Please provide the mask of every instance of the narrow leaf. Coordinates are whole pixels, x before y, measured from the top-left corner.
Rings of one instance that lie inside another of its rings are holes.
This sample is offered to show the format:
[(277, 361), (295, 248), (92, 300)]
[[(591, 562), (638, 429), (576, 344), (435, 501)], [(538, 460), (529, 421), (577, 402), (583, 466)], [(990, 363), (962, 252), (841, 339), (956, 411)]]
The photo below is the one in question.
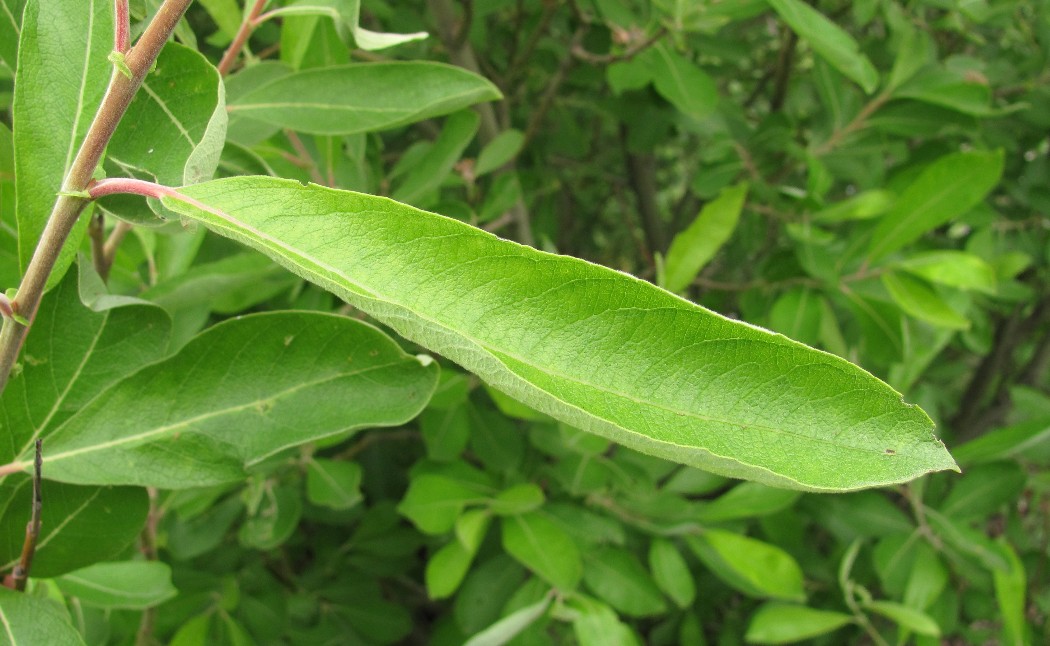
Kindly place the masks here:
[(886, 601), (874, 601), (866, 605), (866, 608), (893, 620), (902, 627), (920, 634), (938, 638), (941, 631), (936, 622), (925, 613), (902, 604)]
[(771, 485), (823, 491), (854, 489), (904, 481), (930, 471), (956, 468), (942, 444), (932, 436), (930, 419), (886, 385), (847, 362), (754, 327), (729, 320), (629, 276), (573, 258), (555, 256), (507, 242), (455, 220), (429, 214), (386, 199), (271, 178), (241, 177), (200, 184), (180, 190), (190, 202), (164, 197), (167, 207), (253, 247), (381, 320), (403, 335), (457, 362), (538, 411), (643, 452), (700, 467), (722, 475), (754, 479)]
[(520, 151), (524, 143), (524, 134), (517, 130), (509, 129), (502, 132), (491, 141), (483, 148), (478, 156), (474, 169), (475, 176), (480, 176), (497, 169), (513, 159)]
[(485, 79), (461, 68), (433, 62), (384, 62), (318, 68), (281, 76), (235, 99), (231, 97), (229, 108), (231, 115), (242, 115), (280, 127), (317, 135), (344, 135), (388, 129), (451, 113), (479, 102), (495, 100), (502, 97), (497, 88)]
[(479, 115), (472, 110), (462, 110), (451, 115), (447, 120), (441, 133), (423, 157), (406, 176), (404, 180), (393, 193), (393, 197), (399, 201), (412, 202), (417, 201), (428, 192), (436, 190), (448, 176), (477, 131), (480, 121)]
[(903, 311), (914, 317), (940, 327), (957, 330), (964, 330), (970, 327), (969, 320), (950, 306), (933, 288), (923, 281), (907, 274), (896, 272), (889, 272), (882, 275), (882, 283), (893, 298)]
[(897, 267), (931, 282), (966, 290), (974, 290), (989, 293), (995, 292), (997, 278), (994, 267), (977, 255), (960, 251), (945, 250), (941, 251), (918, 252), (896, 263)]
[(804, 606), (774, 602), (762, 605), (751, 619), (745, 637), (746, 642), (761, 644), (789, 644), (816, 637), (837, 630), (853, 621), (852, 616), (844, 613), (811, 608)]
[(242, 479), (246, 468), (283, 449), (362, 427), (399, 425), (419, 413), (436, 384), (437, 364), (407, 355), (392, 340), (373, 327), (345, 317), (303, 312), (252, 315), (223, 322), (200, 334), (173, 357), (147, 367), (99, 395), (48, 437), (48, 478), (70, 482), (106, 484), (137, 484), (169, 488), (199, 487)]
[(1018, 645), (1026, 644), (1027, 630), (1026, 587), (1027, 576), (1024, 565), (1014, 549), (1006, 539), (1001, 537), (997, 543), (1000, 552), (1009, 565), (1009, 569), (1005, 571), (992, 571), (996, 598), (1003, 621), (1003, 644)]
[(167, 564), (156, 561), (126, 561), (124, 562), (98, 563), (64, 575), (57, 580), (57, 584), (64, 594), (76, 597), (86, 605), (110, 609), (143, 609), (157, 605), (175, 596), (177, 592), (171, 581), (171, 569)]
[(1002, 151), (972, 151), (949, 154), (930, 164), (903, 192), (891, 210), (882, 217), (873, 235), (868, 254), (869, 261), (876, 261), (914, 241), (926, 232), (964, 214), (979, 203), (998, 183), (1003, 170), (1004, 159)]
[(674, 238), (668, 252), (665, 264), (665, 287), (671, 292), (679, 292), (686, 288), (731, 236), (736, 227), (746, 196), (748, 188), (747, 184), (741, 184), (723, 190), (720, 196), (704, 206), (692, 224)]
[[(19, 62), (15, 82), (16, 87), (12, 112), (16, 173), (16, 213), (19, 236), (19, 259), (24, 269), (33, 253), (79, 145), (96, 111), (108, 82), (112, 67), (108, 60), (113, 38), (113, 3), (109, 0), (30, 0), (26, 5), (19, 44)], [(73, 261), (89, 218), (84, 212), (70, 240), (64, 245), (48, 286), (56, 284)]]
[(508, 642), (545, 614), (552, 600), (552, 596), (548, 595), (541, 600), (533, 604), (520, 609), (501, 619), (483, 631), (474, 635), (463, 646), (500, 646)]
[(810, 45), (814, 51), (845, 76), (856, 82), (869, 94), (874, 91), (878, 83), (878, 72), (865, 55), (860, 52), (858, 44), (849, 34), (818, 11), (801, 0), (767, 0), (771, 6), (799, 37)]

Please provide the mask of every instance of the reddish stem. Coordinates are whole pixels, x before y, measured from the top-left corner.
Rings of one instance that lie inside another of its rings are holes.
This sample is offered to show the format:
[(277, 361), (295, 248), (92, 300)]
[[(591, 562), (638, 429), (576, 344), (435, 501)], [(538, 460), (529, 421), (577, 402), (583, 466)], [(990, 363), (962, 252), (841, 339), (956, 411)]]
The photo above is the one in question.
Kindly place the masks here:
[(233, 65), (248, 39), (251, 33), (258, 24), (257, 20), (268, 0), (256, 0), (250, 11), (243, 21), (231, 44), (224, 54), (220, 62), (217, 67), (221, 76), (225, 76)]
[(115, 0), (115, 19), (114, 50), (121, 53), (126, 53), (130, 46), (130, 31), (129, 0)]

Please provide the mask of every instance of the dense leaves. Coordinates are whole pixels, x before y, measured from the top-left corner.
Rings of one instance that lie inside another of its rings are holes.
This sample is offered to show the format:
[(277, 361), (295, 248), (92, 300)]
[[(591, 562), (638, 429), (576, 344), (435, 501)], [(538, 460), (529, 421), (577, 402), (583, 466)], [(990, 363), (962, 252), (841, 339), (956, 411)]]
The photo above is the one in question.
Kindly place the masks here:
[[(1038, 643), (1050, 641), (1045, 561), (1050, 423), (1046, 107), (1050, 9), (1032, 0), (995, 2), (747, 0), (735, 3), (658, 0), (502, 1), (274, 0), (264, 3), (206, 0), (191, 4), (107, 145), (94, 177), (151, 179), (168, 186), (97, 199), (65, 246), (0, 403), (0, 564), (14, 572), (33, 512), (32, 441), (43, 438), (42, 524), (25, 594), (0, 588), (0, 643), (527, 644)], [(82, 200), (62, 179), (111, 79), (125, 78), (113, 49), (114, 2), (0, 0), (0, 279), (18, 285), (59, 190)], [(162, 2), (129, 2), (132, 41), (144, 32)], [(250, 38), (226, 53), (246, 18)]]

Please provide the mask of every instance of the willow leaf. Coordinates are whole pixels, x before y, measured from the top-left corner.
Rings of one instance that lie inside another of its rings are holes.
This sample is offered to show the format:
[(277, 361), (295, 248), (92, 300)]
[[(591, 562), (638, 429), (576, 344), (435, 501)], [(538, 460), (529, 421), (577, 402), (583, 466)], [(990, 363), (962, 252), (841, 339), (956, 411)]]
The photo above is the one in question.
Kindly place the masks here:
[(838, 491), (902, 482), (931, 471), (957, 468), (944, 447), (932, 434), (933, 423), (921, 409), (903, 402), (899, 393), (851, 363), (756, 327), (730, 320), (633, 277), (574, 258), (552, 255), (506, 241), (462, 223), (383, 198), (271, 178), (238, 176), (179, 189), (183, 198), (164, 197), (165, 206), (261, 251), (302, 276), (326, 288), (415, 341), (463, 365), (499, 389), (542, 412), (635, 449), (725, 475), (756, 480), (771, 485), (819, 491)]

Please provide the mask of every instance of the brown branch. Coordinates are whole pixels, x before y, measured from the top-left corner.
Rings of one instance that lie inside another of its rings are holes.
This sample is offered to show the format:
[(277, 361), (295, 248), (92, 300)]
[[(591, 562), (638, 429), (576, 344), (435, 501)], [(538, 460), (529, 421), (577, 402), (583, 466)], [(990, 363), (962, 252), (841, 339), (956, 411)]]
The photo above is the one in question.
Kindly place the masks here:
[[(35, 316), (48, 279), (63, 246), (88, 201), (83, 194), (115, 130), (131, 101), (191, 0), (165, 0), (137, 43), (126, 55), (124, 61), (131, 74), (130, 78), (118, 71), (114, 72), (98, 111), (62, 184), (59, 195), (12, 304), (16, 313), (30, 322)], [(11, 319), (5, 319), (0, 336), (0, 392), (6, 384), (29, 328)]]
[(650, 153), (636, 153), (629, 150), (627, 125), (621, 124), (621, 139), (629, 184), (636, 197), (636, 202), (647, 244), (650, 258), (657, 252), (664, 253), (667, 247), (666, 234), (656, 197), (657, 191), (657, 184), (655, 172), (656, 162), (655, 157)]
[(794, 59), (794, 54), (798, 40), (797, 36), (793, 30), (787, 30), (784, 42), (779, 51), (774, 76), (774, 90), (770, 102), (770, 109), (774, 112), (780, 111), (786, 99), (788, 86)]
[(24, 591), (26, 586), (37, 544), (41, 524), (42, 502), (42, 441), (38, 438), (35, 443), (35, 451), (33, 485), (33, 495), (30, 521), (27, 523), (25, 537), (19, 563), (13, 568), (12, 573), (6, 576), (3, 583), (4, 586), (18, 591)]
[(828, 139), (813, 150), (814, 154), (818, 156), (826, 154), (832, 151), (845, 141), (850, 135), (866, 127), (871, 116), (890, 100), (892, 94), (886, 90), (869, 101), (848, 124), (834, 131)]

